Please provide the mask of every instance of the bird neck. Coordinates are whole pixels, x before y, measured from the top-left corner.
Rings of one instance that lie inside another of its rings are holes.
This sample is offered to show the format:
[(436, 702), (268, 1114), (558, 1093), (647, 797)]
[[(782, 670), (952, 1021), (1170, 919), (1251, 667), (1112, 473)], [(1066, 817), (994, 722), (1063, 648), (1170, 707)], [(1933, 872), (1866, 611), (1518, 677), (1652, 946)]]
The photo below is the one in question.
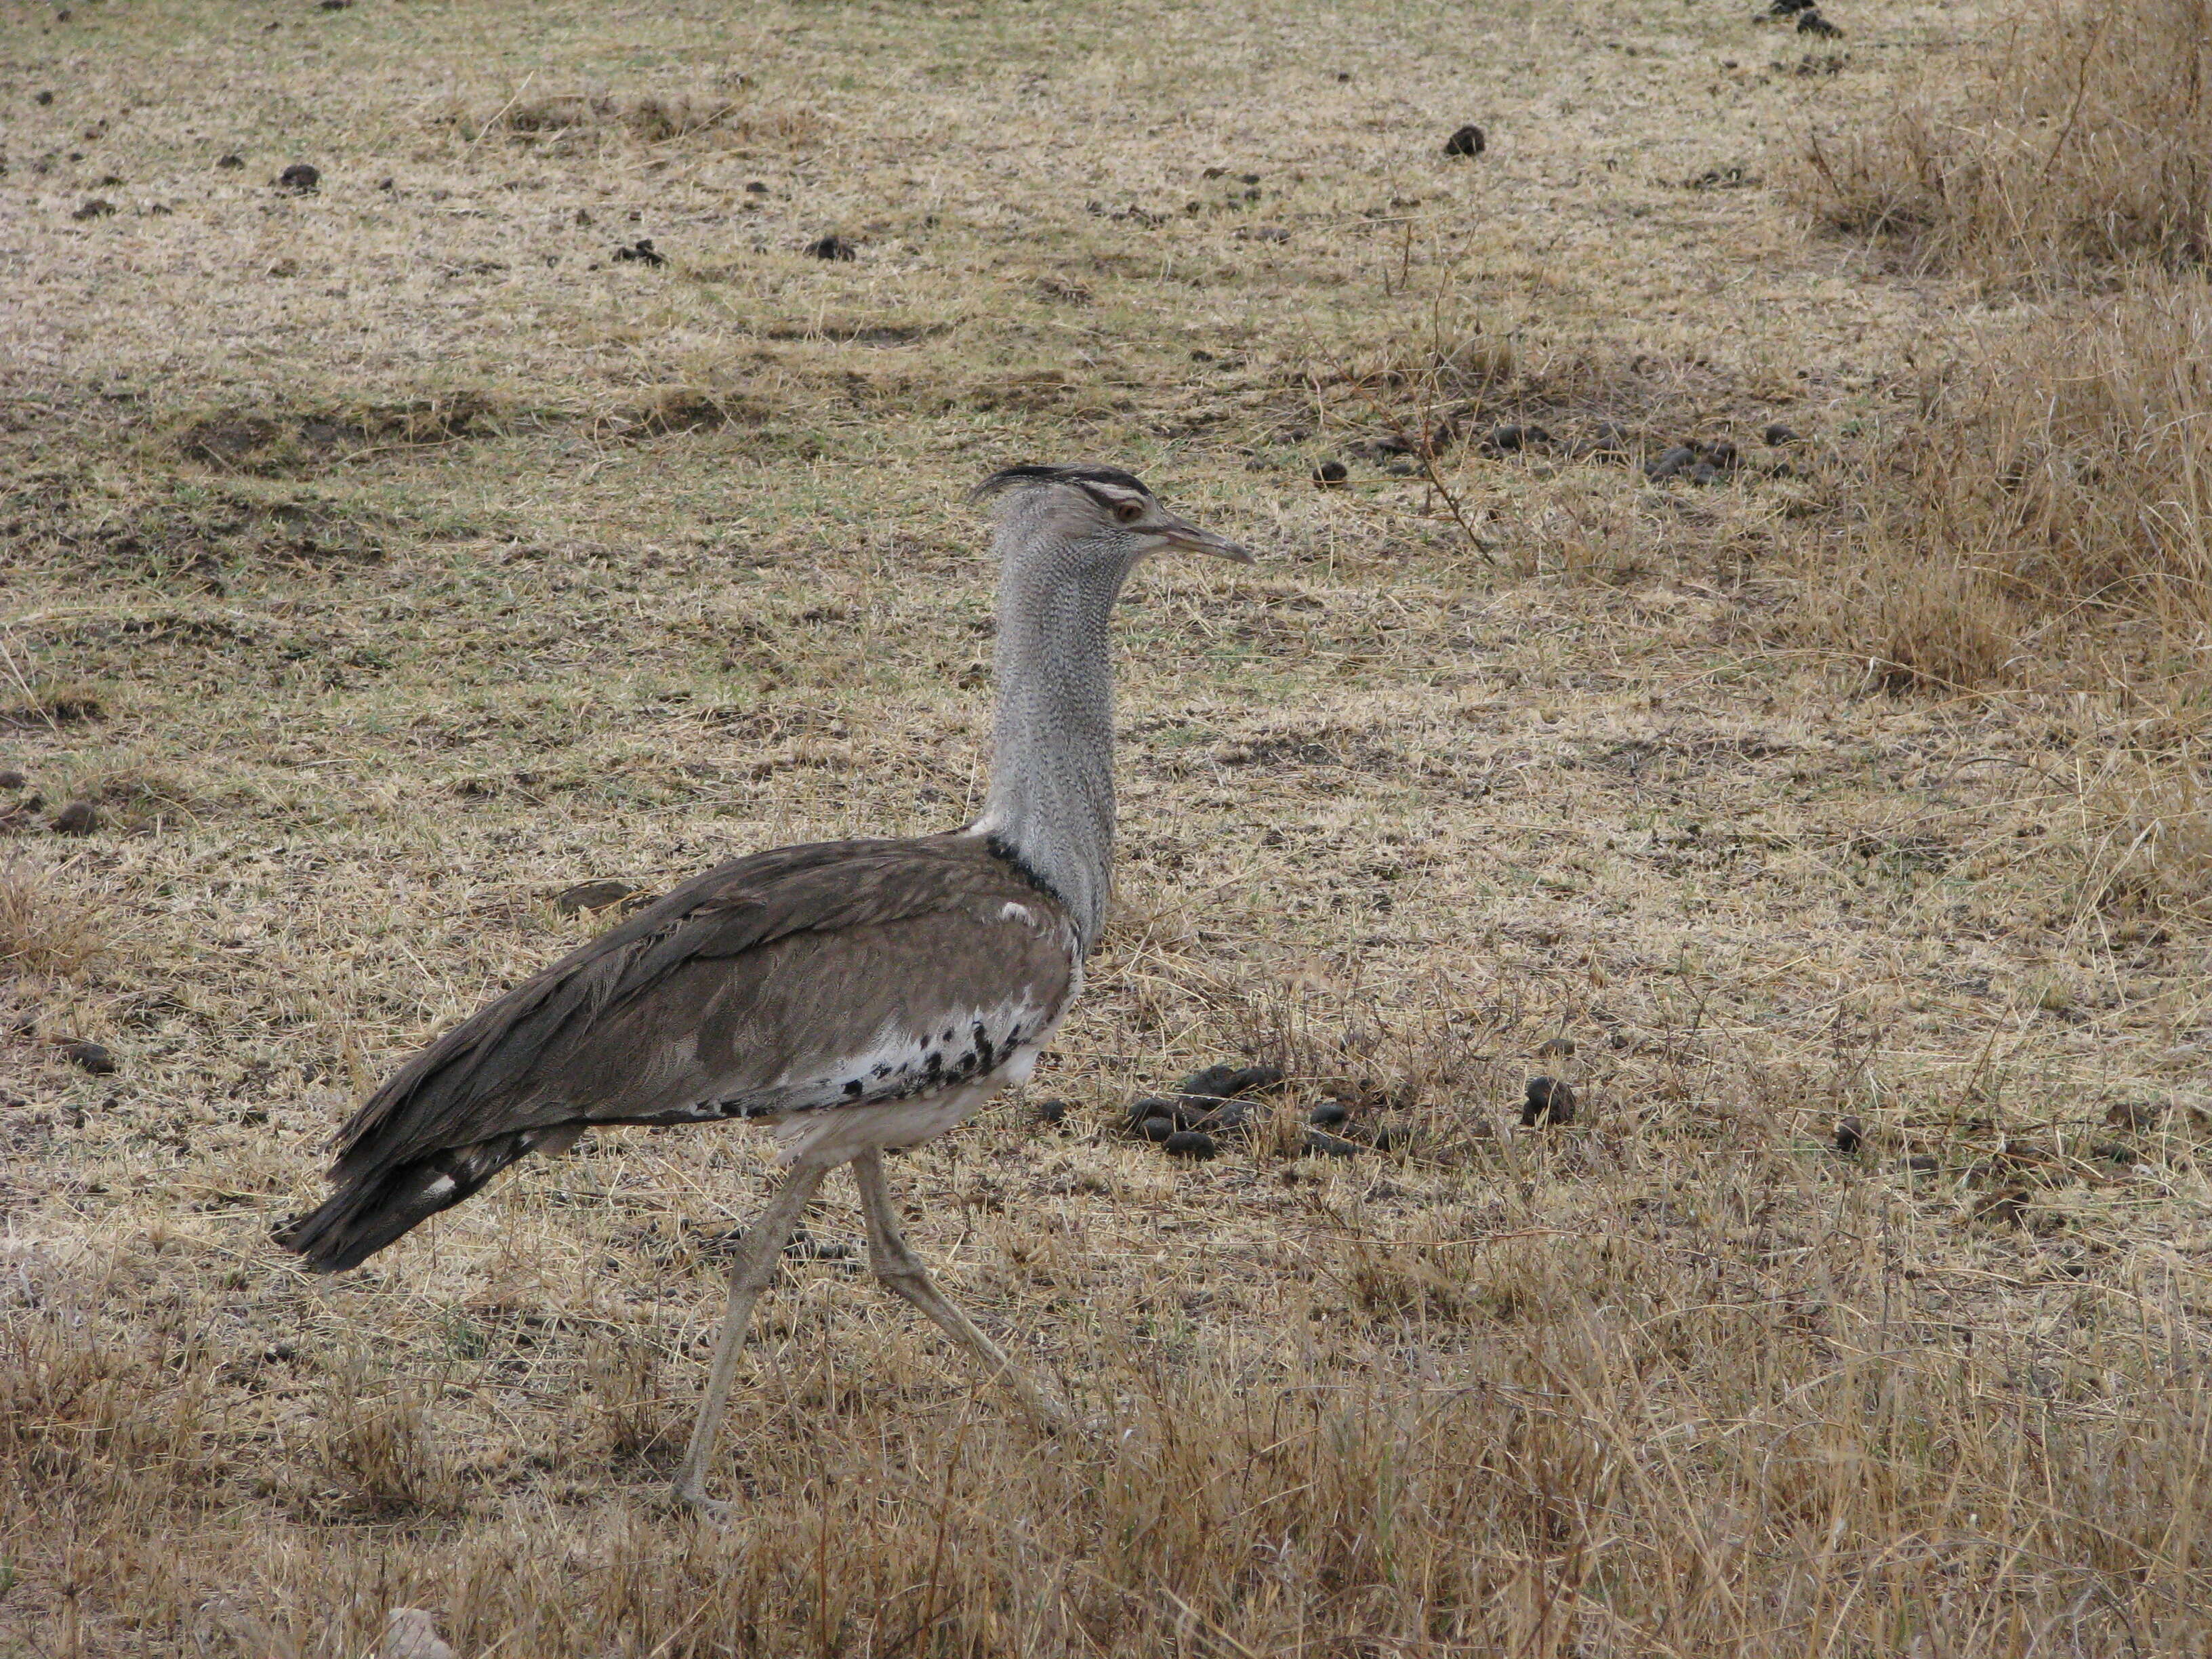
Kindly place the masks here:
[(1070, 549), (1029, 554), (1018, 549), (1002, 565), (996, 647), (997, 705), (993, 772), (985, 811), (973, 828), (1015, 859), (1068, 908), (1086, 953), (1099, 938), (1109, 897), (1115, 810), (1112, 764), (1113, 720), (1109, 624), (1112, 609), (1129, 568), (1078, 559)]

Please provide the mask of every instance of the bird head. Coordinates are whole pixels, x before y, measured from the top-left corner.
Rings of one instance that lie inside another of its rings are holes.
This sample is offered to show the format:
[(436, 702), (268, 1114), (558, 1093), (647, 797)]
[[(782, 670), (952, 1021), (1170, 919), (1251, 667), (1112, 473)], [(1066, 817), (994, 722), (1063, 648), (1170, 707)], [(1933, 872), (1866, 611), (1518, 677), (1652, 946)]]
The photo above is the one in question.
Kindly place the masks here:
[(1253, 554), (1242, 545), (1196, 526), (1166, 508), (1141, 481), (1130, 473), (1113, 468), (1078, 465), (1025, 465), (1006, 468), (988, 477), (974, 492), (977, 500), (998, 499), (1002, 526), (1018, 516), (1063, 542), (1092, 546), (1102, 559), (1116, 562), (1124, 574), (1146, 556), (1172, 550), (1194, 550), (1238, 562), (1252, 562)]

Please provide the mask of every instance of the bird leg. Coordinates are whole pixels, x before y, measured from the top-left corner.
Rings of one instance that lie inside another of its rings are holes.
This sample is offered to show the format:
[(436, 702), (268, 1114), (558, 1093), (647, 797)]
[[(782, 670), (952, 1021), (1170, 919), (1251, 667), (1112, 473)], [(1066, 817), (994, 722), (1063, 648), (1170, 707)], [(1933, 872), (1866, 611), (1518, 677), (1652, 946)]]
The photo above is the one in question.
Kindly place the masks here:
[(1073, 1421), (1066, 1408), (1044, 1394), (969, 1316), (943, 1294), (898, 1229), (885, 1182), (880, 1152), (872, 1149), (851, 1160), (868, 1232), (871, 1264), (878, 1279), (890, 1290), (915, 1305), (980, 1362), (988, 1377), (1007, 1381), (1031, 1413), (1054, 1428), (1066, 1427)]
[(763, 1212), (740, 1238), (729, 1277), (729, 1299), (702, 1407), (673, 1487), (677, 1497), (696, 1510), (714, 1515), (721, 1510), (705, 1498), (702, 1475), (725, 1415), (738, 1358), (752, 1310), (762, 1291), (773, 1281), (783, 1250), (826, 1173), (828, 1166), (802, 1164), (791, 1170)]

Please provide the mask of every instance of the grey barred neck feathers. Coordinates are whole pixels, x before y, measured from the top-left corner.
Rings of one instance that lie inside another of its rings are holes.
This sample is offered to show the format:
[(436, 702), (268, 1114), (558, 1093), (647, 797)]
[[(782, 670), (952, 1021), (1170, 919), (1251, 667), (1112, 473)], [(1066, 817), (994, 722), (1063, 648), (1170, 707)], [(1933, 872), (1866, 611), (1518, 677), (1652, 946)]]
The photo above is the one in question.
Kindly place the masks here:
[(1148, 489), (1134, 476), (1109, 468), (1030, 466), (1006, 469), (985, 483), (977, 494), (1000, 498), (994, 547), (1000, 561), (994, 766), (985, 810), (972, 829), (1001, 846), (1066, 905), (1086, 953), (1098, 940), (1109, 893), (1115, 810), (1112, 764), (1113, 720), (1109, 620), (1121, 586), (1157, 538), (1141, 527), (1162, 511)]

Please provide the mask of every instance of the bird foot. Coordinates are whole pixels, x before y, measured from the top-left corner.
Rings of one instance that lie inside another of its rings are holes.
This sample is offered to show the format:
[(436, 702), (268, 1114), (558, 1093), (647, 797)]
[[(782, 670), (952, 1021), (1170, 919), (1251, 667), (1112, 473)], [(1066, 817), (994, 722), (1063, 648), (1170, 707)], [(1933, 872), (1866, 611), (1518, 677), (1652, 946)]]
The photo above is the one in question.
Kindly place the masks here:
[(736, 1507), (733, 1504), (709, 1498), (697, 1484), (687, 1485), (679, 1480), (672, 1489), (672, 1498), (700, 1518), (719, 1527), (728, 1527), (734, 1518)]

